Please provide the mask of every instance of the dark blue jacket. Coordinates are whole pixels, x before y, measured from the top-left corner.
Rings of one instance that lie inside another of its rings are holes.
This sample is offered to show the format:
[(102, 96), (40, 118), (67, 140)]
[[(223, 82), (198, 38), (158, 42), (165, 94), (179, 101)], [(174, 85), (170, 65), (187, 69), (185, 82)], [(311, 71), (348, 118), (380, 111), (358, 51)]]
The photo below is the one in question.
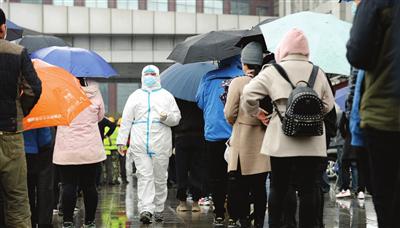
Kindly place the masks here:
[(24, 135), (25, 153), (30, 154), (35, 154), (39, 153), (40, 148), (47, 146), (52, 143), (52, 134), (50, 128), (42, 128), (38, 129), (35, 129), (26, 131), (22, 134)]
[(199, 108), (203, 110), (203, 115), (205, 123), (204, 130), (205, 139), (208, 141), (223, 141), (228, 139), (231, 135), (232, 128), (227, 122), (224, 116), (224, 105), (219, 96), (224, 92), (224, 88), (221, 85), (222, 81), (232, 78), (240, 76), (244, 74), (241, 67), (240, 56), (236, 56), (227, 59), (220, 62), (219, 69), (209, 72), (203, 77), (198, 89), (196, 96), (196, 101)]

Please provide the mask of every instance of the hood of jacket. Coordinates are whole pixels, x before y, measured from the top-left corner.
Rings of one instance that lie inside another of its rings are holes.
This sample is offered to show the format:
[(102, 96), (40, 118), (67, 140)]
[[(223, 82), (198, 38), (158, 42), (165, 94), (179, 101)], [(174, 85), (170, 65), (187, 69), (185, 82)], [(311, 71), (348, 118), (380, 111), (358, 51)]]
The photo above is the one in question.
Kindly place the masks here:
[(285, 35), (278, 46), (275, 53), (275, 58), (277, 63), (280, 63), (283, 59), (289, 55), (296, 54), (306, 56), (308, 59), (309, 55), (309, 48), (308, 41), (303, 31), (299, 30), (301, 29), (294, 28), (287, 33)]
[(82, 87), (82, 88), (86, 94), (89, 99), (90, 99), (96, 96), (96, 95), (99, 91), (99, 86), (97, 82), (90, 80), (87, 81), (88, 86), (86, 86)]

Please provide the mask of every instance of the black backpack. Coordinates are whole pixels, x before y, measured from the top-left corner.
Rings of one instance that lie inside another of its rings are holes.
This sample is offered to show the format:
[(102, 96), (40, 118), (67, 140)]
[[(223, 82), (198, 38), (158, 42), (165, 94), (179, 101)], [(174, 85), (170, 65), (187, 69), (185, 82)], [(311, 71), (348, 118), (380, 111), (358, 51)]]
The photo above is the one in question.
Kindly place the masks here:
[(323, 122), (324, 118), (323, 107), (323, 103), (313, 88), (319, 69), (317, 66), (314, 65), (308, 82), (300, 81), (294, 85), (290, 80), (285, 70), (278, 64), (273, 65), (283, 78), (288, 82), (289, 82), (293, 90), (289, 96), (285, 114), (283, 117), (274, 101), (273, 104), (282, 123), (282, 129), (284, 134), (288, 136), (298, 137), (301, 136), (319, 136), (323, 135)]

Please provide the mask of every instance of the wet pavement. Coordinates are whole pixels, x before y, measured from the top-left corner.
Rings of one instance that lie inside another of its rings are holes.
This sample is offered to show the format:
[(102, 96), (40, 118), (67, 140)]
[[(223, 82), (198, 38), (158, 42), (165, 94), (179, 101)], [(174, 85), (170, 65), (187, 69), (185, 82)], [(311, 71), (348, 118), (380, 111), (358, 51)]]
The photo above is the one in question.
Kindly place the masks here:
[[(132, 181), (127, 185), (122, 185), (110, 187), (103, 187), (100, 192), (98, 209), (96, 216), (96, 221), (97, 227), (106, 228), (133, 227), (152, 227), (157, 228), (161, 227), (176, 228), (184, 228), (188, 227), (199, 228), (205, 228), (212, 227), (212, 212), (209, 207), (203, 206), (201, 212), (197, 213), (186, 212), (178, 213), (174, 210), (179, 202), (175, 199), (176, 189), (169, 189), (169, 193), (164, 214), (166, 220), (162, 223), (156, 223), (149, 225), (141, 225), (139, 222), (137, 206), (136, 181)], [(326, 228), (373, 228), (377, 227), (377, 221), (372, 202), (372, 198), (367, 195), (366, 199), (361, 201), (355, 198), (335, 199), (335, 193), (332, 189), (331, 192), (325, 196), (325, 203), (324, 220)], [(76, 213), (75, 219), (76, 227), (82, 227), (84, 212), (81, 198), (79, 198), (78, 204), (80, 208)], [(62, 217), (54, 213), (54, 223), (56, 228), (61, 227)], [(268, 228), (267, 217), (264, 227)]]

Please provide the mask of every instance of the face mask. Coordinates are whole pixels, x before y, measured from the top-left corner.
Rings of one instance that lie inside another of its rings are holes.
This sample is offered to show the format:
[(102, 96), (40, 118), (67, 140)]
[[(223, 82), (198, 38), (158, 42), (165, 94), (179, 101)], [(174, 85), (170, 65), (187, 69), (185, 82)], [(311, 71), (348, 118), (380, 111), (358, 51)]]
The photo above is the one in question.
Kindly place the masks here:
[(352, 10), (351, 8), (352, 12), (353, 17), (356, 13), (357, 9), (357, 5), (354, 0), (352, 3)]
[(157, 82), (156, 77), (152, 76), (144, 76), (143, 79), (143, 83), (148, 87), (152, 87)]

